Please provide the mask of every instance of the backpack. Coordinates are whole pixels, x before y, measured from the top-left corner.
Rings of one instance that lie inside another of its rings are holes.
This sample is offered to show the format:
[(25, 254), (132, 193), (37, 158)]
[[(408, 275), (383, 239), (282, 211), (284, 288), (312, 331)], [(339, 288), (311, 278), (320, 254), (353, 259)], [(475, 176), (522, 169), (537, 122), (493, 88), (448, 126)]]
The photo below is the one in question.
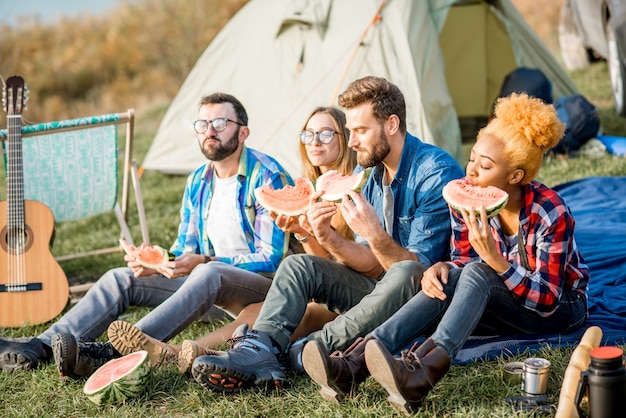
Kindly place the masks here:
[(506, 97), (513, 93), (527, 93), (529, 96), (538, 98), (548, 104), (553, 104), (552, 88), (552, 84), (541, 70), (533, 68), (519, 67), (514, 70), (507, 75), (504, 80), (498, 97)]
[(589, 139), (594, 137), (598, 134), (600, 127), (600, 119), (596, 107), (580, 94), (569, 95), (562, 97), (555, 101), (554, 105), (560, 120), (566, 125), (565, 134), (558, 144), (550, 152), (558, 154), (568, 154), (579, 149)]

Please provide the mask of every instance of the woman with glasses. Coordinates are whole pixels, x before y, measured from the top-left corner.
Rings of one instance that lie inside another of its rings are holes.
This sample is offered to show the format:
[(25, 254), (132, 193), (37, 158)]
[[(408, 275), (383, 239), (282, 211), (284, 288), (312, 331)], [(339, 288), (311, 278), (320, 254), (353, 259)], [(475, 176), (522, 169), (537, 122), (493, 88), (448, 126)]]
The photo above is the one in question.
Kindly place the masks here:
[[(348, 146), (349, 132), (345, 127), (345, 114), (339, 109), (332, 107), (319, 107), (314, 109), (306, 120), (299, 134), (299, 148), (303, 172), (303, 176), (315, 182), (319, 176), (331, 170), (336, 170), (345, 175), (351, 174), (356, 166), (356, 153)], [(232, 337), (234, 331), (243, 323), (253, 325), (264, 302), (247, 305), (232, 322), (194, 341), (186, 340), (179, 346), (167, 344), (143, 334), (152, 351), (164, 350), (178, 354), (179, 370), (184, 373), (189, 372), (195, 358), (199, 356), (214, 353), (216, 349)], [(292, 233), (301, 244), (305, 252), (327, 258), (329, 254), (316, 240), (305, 215), (298, 217), (279, 216), (273, 215), (277, 226), (284, 231)], [(300, 324), (292, 336), (291, 341), (296, 341), (312, 332), (320, 329), (327, 322), (335, 318), (337, 314), (311, 301)], [(206, 131), (210, 125), (218, 132), (232, 121), (223, 118), (210, 121), (200, 119), (193, 124), (196, 132)], [(334, 229), (347, 239), (354, 239), (354, 235), (342, 217), (339, 210), (330, 222)], [(294, 346), (289, 352), (288, 365), (293, 369), (304, 373), (297, 355), (302, 348)]]

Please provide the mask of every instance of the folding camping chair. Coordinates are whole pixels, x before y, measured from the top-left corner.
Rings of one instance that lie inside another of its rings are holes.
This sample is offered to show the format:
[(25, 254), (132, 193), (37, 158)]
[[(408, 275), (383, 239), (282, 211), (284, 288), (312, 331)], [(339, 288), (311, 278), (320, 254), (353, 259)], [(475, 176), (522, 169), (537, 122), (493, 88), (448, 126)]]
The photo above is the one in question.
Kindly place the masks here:
[[(121, 236), (129, 242), (133, 241), (128, 225), (129, 187), (133, 185), (143, 242), (150, 242), (136, 165), (132, 158), (134, 123), (134, 110), (129, 108), (126, 112), (86, 117), (27, 126), (22, 126), (22, 140), (24, 199), (42, 202), (51, 209), (56, 222), (77, 221), (114, 210), (121, 229)], [(119, 251), (120, 247), (115, 238), (115, 246), (55, 257), (59, 261)], [(118, 162), (118, 125), (125, 125), (126, 133), (122, 165)], [(122, 182), (121, 205), (118, 201), (118, 183), (121, 165)], [(6, 131), (0, 131), (6, 159)]]

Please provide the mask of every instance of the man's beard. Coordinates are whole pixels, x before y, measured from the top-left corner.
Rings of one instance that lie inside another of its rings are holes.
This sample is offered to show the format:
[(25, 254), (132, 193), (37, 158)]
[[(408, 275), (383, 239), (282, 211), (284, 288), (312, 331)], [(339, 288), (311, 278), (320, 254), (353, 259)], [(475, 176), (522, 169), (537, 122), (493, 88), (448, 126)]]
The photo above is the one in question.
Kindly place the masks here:
[(366, 168), (376, 166), (382, 163), (382, 162), (390, 152), (390, 145), (388, 140), (382, 131), (370, 154), (360, 150), (357, 150), (357, 162), (361, 167)]
[(222, 141), (214, 137), (209, 138), (219, 141), (221, 143), (217, 146), (214, 146), (206, 150), (202, 143), (200, 146), (202, 152), (206, 158), (212, 161), (220, 161), (226, 158), (231, 155), (237, 150), (239, 145), (238, 138), (240, 128), (238, 127), (234, 134), (226, 141)]

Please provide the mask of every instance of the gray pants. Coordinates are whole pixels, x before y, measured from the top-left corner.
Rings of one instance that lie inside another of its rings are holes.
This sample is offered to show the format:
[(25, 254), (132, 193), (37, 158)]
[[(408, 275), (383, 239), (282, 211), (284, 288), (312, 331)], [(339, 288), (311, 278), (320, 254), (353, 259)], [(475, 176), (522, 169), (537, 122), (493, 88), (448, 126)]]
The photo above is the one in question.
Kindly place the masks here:
[(372, 279), (338, 263), (314, 256), (298, 254), (289, 256), (280, 264), (258, 318), (254, 326), (255, 330), (266, 333), (284, 349), (288, 346), (290, 337), (302, 319), (308, 301), (313, 300), (324, 305), (330, 310), (340, 314), (337, 318), (325, 325), (322, 329), (311, 334), (308, 338), (318, 340), (323, 343), (328, 351), (343, 350), (360, 336), (364, 336), (386, 320), (417, 292), (421, 277), (425, 267), (418, 263), (399, 262), (394, 264), (380, 280)]
[(167, 341), (210, 310), (215, 305), (227, 312), (234, 318), (246, 305), (263, 301), (272, 281), (263, 276), (220, 262), (210, 262), (196, 267), (189, 276), (172, 279), (159, 275), (135, 278), (130, 268), (115, 268), (103, 275), (78, 303), (39, 337), (44, 343), (50, 345), (51, 338), (55, 333), (64, 332), (74, 335), (77, 339), (82, 337), (91, 340), (98, 338), (118, 316), (132, 306), (146, 306), (155, 308), (136, 324), (139, 329), (158, 340)]

